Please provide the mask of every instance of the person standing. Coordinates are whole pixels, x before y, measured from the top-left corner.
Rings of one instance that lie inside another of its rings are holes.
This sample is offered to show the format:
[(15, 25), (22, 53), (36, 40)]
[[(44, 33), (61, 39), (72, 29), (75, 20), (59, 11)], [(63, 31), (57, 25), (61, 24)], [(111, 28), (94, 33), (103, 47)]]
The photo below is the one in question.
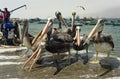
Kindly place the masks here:
[(14, 29), (12, 29), (10, 28), (8, 32), (7, 46), (8, 45), (15, 45), (13, 44), (14, 34)]
[(3, 17), (4, 20), (4, 23), (8, 23), (10, 18), (10, 13), (7, 8), (4, 8), (4, 11), (0, 10), (0, 13), (1, 11), (4, 15), (4, 19)]

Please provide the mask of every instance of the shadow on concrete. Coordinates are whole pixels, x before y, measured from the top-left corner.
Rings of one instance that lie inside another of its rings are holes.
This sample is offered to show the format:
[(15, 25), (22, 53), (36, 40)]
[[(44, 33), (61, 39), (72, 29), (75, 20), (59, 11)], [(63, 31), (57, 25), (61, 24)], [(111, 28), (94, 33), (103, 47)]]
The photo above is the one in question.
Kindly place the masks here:
[(118, 59), (116, 58), (111, 57), (107, 58), (109, 57), (103, 57), (105, 58), (101, 59), (99, 63), (102, 68), (106, 70), (98, 76), (101, 76), (106, 75), (106, 74), (119, 67), (120, 63)]
[[(45, 55), (45, 54), (41, 56), (44, 56), (43, 58), (37, 61), (36, 64), (40, 65), (35, 67), (35, 68), (39, 68), (50, 67), (55, 67), (56, 69), (55, 73), (52, 75), (57, 75), (60, 71), (66, 67), (71, 65), (79, 61), (83, 63), (85, 66), (89, 61), (89, 59), (93, 57), (94, 53), (90, 52), (89, 53), (87, 57), (86, 53), (80, 53), (76, 56), (75, 54), (71, 56), (70, 60), (69, 62), (68, 55), (67, 54), (63, 54), (59, 56), (60, 60), (58, 63), (58, 61), (53, 59), (53, 56), (45, 56)], [(79, 58), (76, 58), (77, 57)]]

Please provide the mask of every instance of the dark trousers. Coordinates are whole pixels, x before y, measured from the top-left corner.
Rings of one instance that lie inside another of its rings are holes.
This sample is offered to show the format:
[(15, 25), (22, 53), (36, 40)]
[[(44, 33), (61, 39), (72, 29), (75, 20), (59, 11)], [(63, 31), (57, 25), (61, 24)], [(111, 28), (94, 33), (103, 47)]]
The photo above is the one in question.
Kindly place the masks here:
[(7, 45), (15, 45), (13, 43), (13, 39), (7, 39)]

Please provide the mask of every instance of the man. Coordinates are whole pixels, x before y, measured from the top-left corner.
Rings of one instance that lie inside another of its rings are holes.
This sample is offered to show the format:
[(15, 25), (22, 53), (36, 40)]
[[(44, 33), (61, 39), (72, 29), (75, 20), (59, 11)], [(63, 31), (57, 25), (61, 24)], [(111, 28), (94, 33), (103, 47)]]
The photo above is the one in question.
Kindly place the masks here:
[(13, 44), (14, 34), (14, 29), (12, 29), (10, 28), (8, 32), (8, 36), (7, 43), (9, 45), (15, 45)]
[(6, 9), (8, 8), (4, 8), (4, 11), (0, 10), (0, 13), (1, 11), (4, 15), (4, 23), (8, 23), (10, 18), (10, 12)]

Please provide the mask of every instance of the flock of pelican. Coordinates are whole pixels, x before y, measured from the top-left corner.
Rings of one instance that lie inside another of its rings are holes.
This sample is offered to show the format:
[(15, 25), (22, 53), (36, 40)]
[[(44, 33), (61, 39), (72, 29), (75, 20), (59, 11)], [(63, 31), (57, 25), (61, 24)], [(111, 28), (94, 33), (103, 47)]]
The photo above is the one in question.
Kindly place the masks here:
[[(103, 35), (102, 33), (104, 25), (104, 19), (98, 19), (98, 20), (95, 26), (89, 34), (90, 35), (81, 34), (81, 28), (79, 26), (75, 26), (75, 18), (76, 12), (73, 12), (72, 15), (72, 21), (71, 26), (72, 27), (68, 28), (63, 18), (62, 17), (61, 13), (58, 10), (55, 14), (59, 22), (59, 27), (57, 28), (53, 28), (53, 23), (52, 19), (49, 18), (45, 26), (36, 37), (34, 37), (28, 33), (28, 23), (27, 18), (25, 21), (24, 19), (23, 34), (23, 42), (25, 46), (33, 51), (33, 54), (25, 61), (23, 65), (23, 70), (33, 59), (33, 61), (29, 69), (30, 72), (33, 66), (36, 62), (38, 59), (40, 55), (42, 50), (45, 49), (51, 53), (53, 54), (54, 61), (53, 62), (57, 65), (55, 66), (59, 66), (58, 61), (58, 59), (54, 56), (56, 55), (60, 55), (58, 54), (67, 52), (69, 53), (68, 58), (71, 63), (70, 57), (71, 53), (70, 49), (73, 48), (75, 51), (76, 49), (76, 56), (78, 55), (78, 51), (86, 49), (86, 56), (88, 61), (88, 53), (89, 41), (92, 40), (95, 48), (96, 54), (96, 60), (98, 60), (98, 52), (107, 52), (109, 57), (111, 51), (113, 50), (114, 46), (113, 40), (111, 35)], [(66, 29), (62, 30), (61, 23), (63, 23)], [(78, 60), (78, 57), (75, 58)]]

